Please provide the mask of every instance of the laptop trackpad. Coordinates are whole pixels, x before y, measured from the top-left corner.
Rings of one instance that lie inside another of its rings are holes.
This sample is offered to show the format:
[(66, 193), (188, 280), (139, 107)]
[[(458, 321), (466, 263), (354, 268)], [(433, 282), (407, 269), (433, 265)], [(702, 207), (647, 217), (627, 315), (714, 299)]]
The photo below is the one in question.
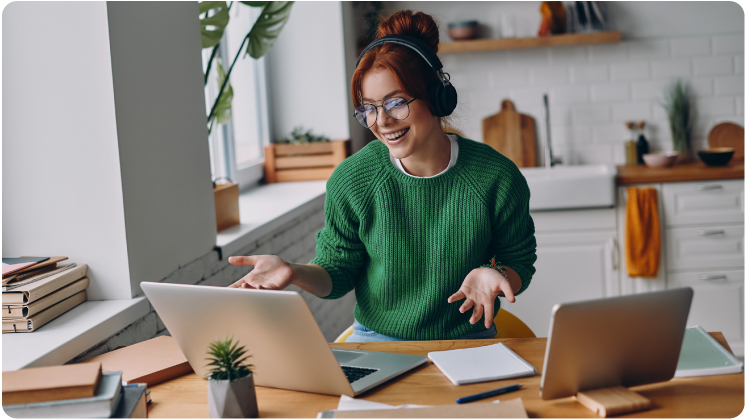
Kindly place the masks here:
[(353, 351), (344, 350), (332, 349), (333, 353), (337, 360), (341, 364), (348, 363), (356, 359), (365, 355), (365, 353)]

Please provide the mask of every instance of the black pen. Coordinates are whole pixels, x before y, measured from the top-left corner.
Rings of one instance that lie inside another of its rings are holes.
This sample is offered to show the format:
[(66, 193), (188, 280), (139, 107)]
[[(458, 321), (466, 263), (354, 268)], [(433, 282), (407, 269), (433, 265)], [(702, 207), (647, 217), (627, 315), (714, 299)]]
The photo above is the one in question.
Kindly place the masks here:
[(458, 404), (467, 403), (499, 395), (507, 393), (518, 390), (524, 385), (521, 384), (517, 384), (502, 388), (461, 398), (456, 399)]

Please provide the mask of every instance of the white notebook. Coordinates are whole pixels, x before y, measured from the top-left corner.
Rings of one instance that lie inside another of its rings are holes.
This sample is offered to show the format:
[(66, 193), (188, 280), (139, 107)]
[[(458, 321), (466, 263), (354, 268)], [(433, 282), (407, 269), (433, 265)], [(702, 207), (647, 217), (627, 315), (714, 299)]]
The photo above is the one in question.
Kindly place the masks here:
[(531, 376), (536, 375), (537, 370), (501, 342), (493, 345), (471, 348), (432, 352), (428, 353), (428, 358), (456, 385), (460, 385)]

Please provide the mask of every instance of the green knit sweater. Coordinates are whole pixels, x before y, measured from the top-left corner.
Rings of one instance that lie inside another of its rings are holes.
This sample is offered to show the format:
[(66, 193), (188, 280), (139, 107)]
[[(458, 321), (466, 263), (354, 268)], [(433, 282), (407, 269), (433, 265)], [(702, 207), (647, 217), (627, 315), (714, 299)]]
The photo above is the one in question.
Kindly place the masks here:
[[(447, 304), (448, 297), (457, 291), (470, 271), (488, 262), (492, 256), (518, 273), (522, 281), (521, 293), (529, 284), (534, 271), (536, 245), (533, 222), (528, 210), (530, 192), (524, 177), (513, 162), (486, 144), (459, 137), (459, 154), (456, 164), (443, 174), (428, 178), (414, 178), (402, 172), (391, 163), (387, 147), (377, 139), (339, 165), (328, 180), (325, 207), (325, 227), (316, 234), (316, 258), (310, 262), (322, 266), (331, 276), (333, 288), (327, 299), (337, 299), (354, 289), (357, 301), (354, 314), (360, 323), (381, 334), (409, 340), (451, 339), (485, 329), (482, 321), (472, 325), (468, 322), (472, 311), (461, 314), (458, 309), (463, 301)], [(501, 302), (496, 298), (495, 311)]]

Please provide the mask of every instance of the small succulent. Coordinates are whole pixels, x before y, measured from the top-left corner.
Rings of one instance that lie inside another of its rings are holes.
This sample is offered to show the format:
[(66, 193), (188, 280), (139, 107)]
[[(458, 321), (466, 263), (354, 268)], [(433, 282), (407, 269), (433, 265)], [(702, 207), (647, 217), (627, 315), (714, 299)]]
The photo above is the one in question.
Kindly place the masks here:
[(303, 127), (299, 126), (294, 128), (290, 136), (283, 138), (277, 142), (280, 144), (304, 144), (316, 142), (328, 142), (329, 138), (325, 136), (321, 135), (314, 135), (311, 129), (304, 131)]
[(246, 352), (245, 346), (238, 347), (238, 341), (233, 342), (233, 337), (230, 338), (226, 337), (223, 341), (217, 339), (209, 345), (208, 355), (211, 356), (205, 359), (211, 362), (206, 366), (213, 366), (206, 379), (234, 381), (245, 377), (252, 373), (254, 365), (244, 363), (250, 356), (244, 356)]

